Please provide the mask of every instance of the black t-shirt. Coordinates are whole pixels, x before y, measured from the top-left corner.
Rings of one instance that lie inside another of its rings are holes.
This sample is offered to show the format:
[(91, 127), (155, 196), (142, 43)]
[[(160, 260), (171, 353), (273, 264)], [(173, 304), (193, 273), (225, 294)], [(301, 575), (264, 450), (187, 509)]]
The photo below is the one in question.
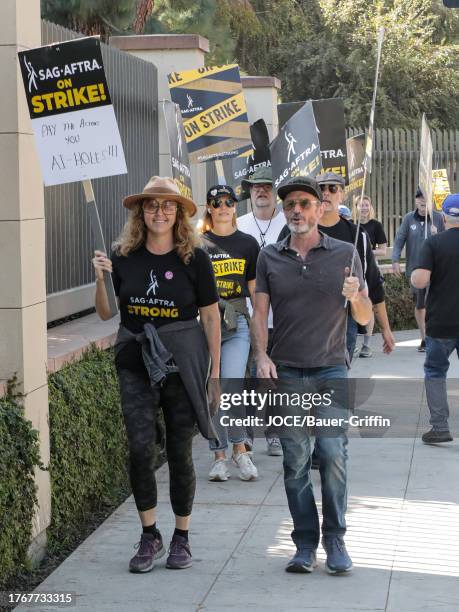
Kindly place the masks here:
[(338, 222), (332, 226), (323, 226), (319, 225), (319, 230), (331, 237), (345, 242), (353, 244), (354, 243), (355, 235), (352, 233), (350, 224), (340, 218)]
[(260, 246), (254, 237), (237, 230), (229, 236), (219, 236), (210, 231), (203, 234), (203, 245), (210, 257), (216, 279), (217, 289), (220, 297), (224, 299), (231, 299), (250, 296), (247, 283), (256, 278), (256, 265)]
[(442, 338), (459, 338), (459, 228), (454, 228), (430, 237), (425, 241), (421, 249), (416, 268), (423, 268), (431, 271), (431, 279), (426, 302), (426, 332), (428, 336)]
[(366, 231), (370, 238), (372, 249), (374, 249), (379, 245), (383, 244), (387, 244), (387, 238), (385, 234), (384, 229), (382, 225), (379, 221), (375, 219), (371, 219), (366, 223), (361, 223), (361, 227)]
[[(216, 303), (218, 299), (212, 267), (209, 257), (203, 249), (197, 248), (189, 264), (185, 265), (174, 249), (163, 255), (155, 255), (148, 251), (145, 246), (141, 246), (127, 256), (112, 254), (113, 271), (112, 276), (116, 295), (119, 296), (121, 323), (133, 333), (141, 333), (145, 323), (153, 323), (156, 328), (175, 321), (193, 319), (197, 317), (199, 307), (203, 307)], [(143, 367), (140, 343), (134, 342), (126, 346), (118, 355), (117, 365), (131, 369)]]

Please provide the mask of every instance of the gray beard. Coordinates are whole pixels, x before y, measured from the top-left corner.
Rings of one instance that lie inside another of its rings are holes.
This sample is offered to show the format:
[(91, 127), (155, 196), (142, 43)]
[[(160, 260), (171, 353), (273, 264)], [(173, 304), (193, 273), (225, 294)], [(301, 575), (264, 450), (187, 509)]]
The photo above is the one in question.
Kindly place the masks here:
[(289, 223), (291, 224), (288, 224), (288, 228), (292, 234), (298, 235), (303, 234), (309, 234), (314, 228), (314, 226), (310, 226), (310, 225), (306, 223), (299, 226), (295, 226), (293, 223)]

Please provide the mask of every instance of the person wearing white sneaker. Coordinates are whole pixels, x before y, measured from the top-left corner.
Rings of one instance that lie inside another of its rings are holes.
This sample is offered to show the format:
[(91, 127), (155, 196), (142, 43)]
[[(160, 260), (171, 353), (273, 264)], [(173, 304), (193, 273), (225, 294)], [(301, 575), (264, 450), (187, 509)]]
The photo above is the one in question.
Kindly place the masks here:
[(233, 454), (232, 459), (233, 463), (240, 469), (239, 478), (244, 481), (249, 481), (258, 478), (258, 471), (255, 465), (254, 465), (250, 456), (247, 452)]
[(226, 458), (216, 459), (209, 472), (208, 479), (211, 481), (217, 481), (222, 482), (226, 481), (230, 478), (230, 474), (227, 463)]
[[(243, 384), (250, 347), (249, 316), (245, 298), (251, 298), (255, 289), (256, 264), (259, 251), (258, 243), (254, 238), (238, 230), (236, 226), (236, 206), (237, 198), (232, 188), (226, 185), (217, 185), (210, 188), (207, 194), (207, 206), (201, 229), (203, 233), (203, 246), (210, 256), (215, 274), (221, 314), (221, 354), (220, 371), (222, 392), (238, 390)], [(220, 442), (213, 440), (209, 443), (210, 448), (215, 454), (215, 459), (208, 476), (209, 480), (223, 482), (229, 479), (229, 472), (225, 454), (230, 442), (233, 446), (234, 463), (240, 468), (239, 476), (243, 480), (250, 480), (257, 476), (257, 471), (247, 452), (244, 442), (246, 436), (245, 427), (236, 425), (222, 425), (221, 420), (223, 413), (219, 409), (213, 421)], [(245, 417), (245, 412), (236, 416)]]

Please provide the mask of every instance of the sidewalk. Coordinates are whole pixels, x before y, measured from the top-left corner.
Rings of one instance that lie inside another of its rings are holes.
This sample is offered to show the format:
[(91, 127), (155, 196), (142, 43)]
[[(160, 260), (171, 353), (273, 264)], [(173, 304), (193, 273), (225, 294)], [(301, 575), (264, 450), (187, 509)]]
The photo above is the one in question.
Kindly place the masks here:
[[(197, 475), (197, 492), (191, 530), (194, 568), (184, 571), (165, 570), (165, 557), (159, 561), (152, 573), (132, 576), (126, 568), (139, 534), (139, 526), (133, 499), (129, 499), (60, 566), (37, 590), (44, 592), (74, 592), (78, 595), (75, 609), (102, 612), (188, 612), (203, 611), (218, 612), (238, 608), (259, 612), (298, 612), (309, 609), (321, 612), (341, 611), (442, 612), (458, 610), (459, 596), (459, 541), (456, 534), (459, 521), (459, 441), (439, 448), (423, 445), (419, 437), (428, 425), (422, 383), (418, 382), (415, 393), (388, 397), (391, 385), (386, 382), (386, 402), (399, 407), (418, 431), (417, 438), (351, 438), (349, 448), (349, 492), (347, 545), (354, 562), (354, 572), (348, 576), (334, 577), (324, 572), (324, 552), (319, 548), (319, 566), (312, 575), (288, 574), (283, 570), (294, 549), (290, 537), (292, 526), (283, 487), (281, 458), (266, 456), (264, 440), (256, 440), (255, 459), (261, 477), (255, 482), (241, 482), (233, 468), (231, 481), (213, 484), (206, 479), (211, 460), (205, 440), (196, 437), (194, 453)], [(398, 347), (390, 358), (377, 351), (373, 359), (357, 359), (352, 371), (353, 377), (422, 377), (423, 355), (416, 353), (414, 332), (397, 333)], [(173, 531), (173, 518), (168, 501), (168, 479), (165, 467), (158, 472), (159, 493), (158, 524), (167, 543)], [(455, 359), (449, 376), (459, 378), (459, 367)], [(451, 409), (457, 411), (457, 392), (452, 392)], [(380, 345), (380, 338), (375, 338), (374, 349)], [(47, 606), (36, 608), (45, 611), (55, 609)], [(318, 473), (314, 472), (315, 485), (319, 483)]]

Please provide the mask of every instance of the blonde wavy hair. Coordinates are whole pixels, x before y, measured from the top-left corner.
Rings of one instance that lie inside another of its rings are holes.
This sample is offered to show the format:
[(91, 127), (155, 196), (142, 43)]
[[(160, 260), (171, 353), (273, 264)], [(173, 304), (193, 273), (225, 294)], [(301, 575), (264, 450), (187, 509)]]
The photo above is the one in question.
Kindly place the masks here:
[[(119, 255), (126, 256), (133, 251), (146, 242), (147, 234), (147, 228), (145, 224), (142, 203), (138, 203), (129, 213), (128, 218), (119, 236), (114, 242), (112, 246), (115, 253)], [(173, 227), (173, 234), (174, 246), (180, 258), (185, 264), (189, 263), (194, 253), (194, 249), (200, 245), (200, 240), (193, 226), (187, 213), (182, 205), (178, 204), (175, 223)]]
[[(369, 213), (368, 220), (371, 220), (375, 218), (375, 214), (371, 199), (368, 195), (363, 195), (361, 199), (362, 200), (366, 200), (369, 202), (370, 208)], [(358, 215), (360, 198), (356, 198), (355, 200), (355, 204), (353, 208), (354, 216), (354, 222), (358, 223), (357, 222), (357, 219)]]

